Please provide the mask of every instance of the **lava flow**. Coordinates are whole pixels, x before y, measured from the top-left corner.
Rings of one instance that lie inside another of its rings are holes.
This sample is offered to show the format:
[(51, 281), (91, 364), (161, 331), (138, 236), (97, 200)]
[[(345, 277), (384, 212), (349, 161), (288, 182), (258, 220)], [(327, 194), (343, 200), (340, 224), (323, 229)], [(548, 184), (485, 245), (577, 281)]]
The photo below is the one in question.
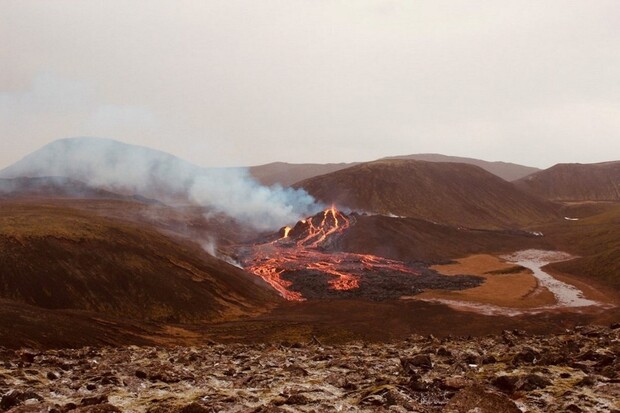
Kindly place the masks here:
[[(459, 289), (477, 285), (480, 280), (464, 279), (457, 277), (444, 277), (422, 265), (409, 265), (402, 262), (376, 256), (337, 251), (337, 240), (355, 223), (358, 216), (354, 214), (347, 216), (332, 207), (320, 213), (300, 221), (293, 227), (281, 228), (277, 239), (254, 244), (242, 260), (244, 268), (268, 282), (286, 299), (300, 301), (317, 298), (344, 298), (361, 297), (375, 299), (397, 298), (402, 295), (418, 294), (422, 288), (436, 288)], [(459, 286), (454, 283), (460, 281)]]

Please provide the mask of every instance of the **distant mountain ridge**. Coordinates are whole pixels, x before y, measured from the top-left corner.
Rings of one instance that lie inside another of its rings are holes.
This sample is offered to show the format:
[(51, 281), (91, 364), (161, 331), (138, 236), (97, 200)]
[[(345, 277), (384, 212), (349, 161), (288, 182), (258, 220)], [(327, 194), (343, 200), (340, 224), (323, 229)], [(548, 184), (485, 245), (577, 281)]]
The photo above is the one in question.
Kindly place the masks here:
[[(172, 171), (179, 176), (176, 191), (185, 183), (189, 184), (193, 178), (208, 173), (212, 168), (199, 166), (162, 151), (109, 139), (90, 137), (77, 137), (56, 140), (42, 147), (0, 171), (0, 178), (63, 176), (97, 186), (97, 175), (104, 171), (107, 175), (105, 181), (114, 180), (116, 174), (126, 174), (141, 181), (141, 188), (144, 193), (144, 186), (151, 189), (143, 196), (153, 196), (162, 189), (166, 190), (168, 176)], [(277, 184), (287, 187), (306, 179), (348, 168), (364, 162), (318, 164), (312, 163), (297, 164), (284, 162), (275, 162), (247, 168), (251, 176), (263, 185), (269, 186)], [(436, 154), (414, 154), (382, 158), (378, 160), (400, 159), (421, 160), (433, 162), (456, 162), (476, 165), (508, 181), (512, 181), (539, 171), (540, 169), (506, 162), (491, 162), (477, 159)]]
[(558, 216), (555, 206), (549, 202), (523, 192), (511, 184), (477, 166), (458, 163), (444, 163), (409, 160), (381, 160), (355, 166), (342, 170), (308, 179), (294, 186), (303, 188), (320, 201), (367, 212), (420, 218), (445, 224), (478, 228), (515, 228), (551, 220)]
[(507, 181), (513, 181), (541, 170), (538, 168), (500, 161), (488, 161), (471, 158), (452, 156), (448, 156), (440, 154), (412, 154), (414, 155), (397, 156), (382, 158), (386, 160), (397, 159), (426, 161), (433, 162), (446, 162), (470, 164), (477, 166)]
[(41, 198), (77, 198), (100, 199), (119, 199), (135, 201), (151, 204), (158, 203), (159, 201), (138, 195), (123, 195), (88, 185), (83, 182), (65, 177), (43, 176), (45, 177), (38, 177), (0, 178), (0, 199), (5, 198), (40, 197)]
[(531, 193), (550, 200), (559, 201), (620, 201), (620, 160), (600, 163), (586, 164), (573, 163), (569, 164), (558, 164), (551, 167), (515, 181), (516, 186)]
[(318, 163), (297, 164), (282, 162), (275, 162), (263, 165), (249, 167), (250, 174), (263, 185), (269, 186), (277, 184), (284, 186), (291, 186), (300, 181), (316, 176), (337, 171), (343, 169), (359, 164), (359, 162), (350, 163), (316, 164)]
[[(282, 162), (276, 162), (248, 168), (254, 178), (264, 185), (268, 186), (278, 184), (285, 186), (289, 186), (306, 179), (344, 169), (364, 163), (365, 162), (336, 163), (320, 164), (316, 163), (298, 164)], [(436, 154), (414, 154), (381, 158), (378, 160), (418, 160), (432, 162), (448, 162), (469, 164), (478, 166), (507, 181), (513, 181), (541, 170), (540, 169), (507, 162), (492, 162), (471, 158), (451, 156)]]
[(238, 220), (262, 230), (270, 230), (296, 220), (309, 213), (314, 213), (321, 209), (307, 193), (289, 188), (261, 186), (249, 173), (248, 168), (206, 168), (198, 166), (166, 153), (145, 147), (126, 144), (115, 140), (94, 138), (72, 138), (55, 141), (41, 148), (0, 172), (0, 178), (60, 176), (83, 182), (89, 186), (127, 196), (137, 195), (172, 205), (200, 205), (218, 213), (224, 213)]

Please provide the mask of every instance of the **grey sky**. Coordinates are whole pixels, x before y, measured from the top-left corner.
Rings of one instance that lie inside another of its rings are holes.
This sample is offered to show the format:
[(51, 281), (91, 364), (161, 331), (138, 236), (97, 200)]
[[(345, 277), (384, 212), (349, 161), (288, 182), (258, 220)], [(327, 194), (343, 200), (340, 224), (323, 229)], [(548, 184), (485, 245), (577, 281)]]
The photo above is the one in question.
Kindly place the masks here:
[(558, 162), (595, 162), (620, 158), (620, 1), (585, 0), (581, 1), (365, 1), (292, 0), (280, 1), (18, 1), (0, 1), (0, 169), (56, 138), (87, 135), (107, 137), (163, 150), (204, 166), (252, 165), (279, 160), (294, 162), (333, 162), (369, 160), (389, 155), (434, 152), (546, 167)]

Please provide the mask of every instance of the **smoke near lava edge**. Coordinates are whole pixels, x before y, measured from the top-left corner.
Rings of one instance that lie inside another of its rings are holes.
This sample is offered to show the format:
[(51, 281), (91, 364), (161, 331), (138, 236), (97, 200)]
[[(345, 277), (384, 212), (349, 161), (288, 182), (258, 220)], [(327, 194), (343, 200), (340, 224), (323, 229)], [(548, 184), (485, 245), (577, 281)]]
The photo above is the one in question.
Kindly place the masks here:
[(272, 230), (322, 210), (323, 206), (304, 190), (288, 188), (277, 185), (269, 187), (262, 186), (251, 176), (246, 168), (203, 168), (157, 150), (128, 144), (109, 139), (95, 138), (70, 138), (54, 141), (0, 172), (0, 177), (8, 178), (23, 177), (66, 177), (115, 192), (152, 198), (168, 203), (191, 202), (205, 207), (214, 212), (225, 214), (258, 230)]

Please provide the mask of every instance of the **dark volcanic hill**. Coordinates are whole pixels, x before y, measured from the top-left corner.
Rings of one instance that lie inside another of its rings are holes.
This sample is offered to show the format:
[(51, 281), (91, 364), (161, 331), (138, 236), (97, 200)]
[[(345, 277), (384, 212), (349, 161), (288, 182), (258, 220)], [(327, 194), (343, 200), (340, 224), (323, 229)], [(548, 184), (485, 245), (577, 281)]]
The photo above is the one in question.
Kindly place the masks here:
[(563, 220), (541, 229), (549, 240), (555, 244), (557, 248), (574, 254), (577, 258), (573, 260), (552, 264), (553, 267), (580, 277), (596, 279), (600, 280), (616, 290), (620, 290), (620, 203), (604, 203), (601, 211), (590, 211), (591, 213), (582, 215), (573, 211), (569, 212), (570, 216), (582, 216), (576, 220)]
[(382, 158), (386, 160), (400, 159), (407, 160), (416, 160), (434, 162), (447, 162), (468, 164), (477, 166), (507, 181), (513, 181), (541, 170), (540, 169), (532, 167), (511, 163), (498, 161), (494, 162), (486, 161), (472, 158), (449, 156), (438, 154), (414, 154), (412, 155), (397, 156)]
[(427, 263), (444, 262), (472, 254), (509, 252), (521, 249), (535, 248), (546, 249), (550, 247), (545, 237), (541, 237), (532, 232), (508, 230), (478, 230), (462, 228), (439, 224), (415, 218), (397, 218), (378, 215), (358, 215), (355, 223), (334, 242), (331, 248), (341, 251), (363, 254), (370, 254), (403, 261), (422, 261)]
[[(250, 167), (250, 174), (261, 183), (268, 186), (278, 184), (285, 186), (290, 186), (300, 181), (351, 167), (359, 164), (362, 162), (321, 164), (312, 163), (304, 164), (296, 164), (281, 162), (275, 162), (268, 164)], [(392, 160), (396, 159), (413, 160), (419, 160), (431, 162), (452, 162), (476, 165), (505, 180), (512, 181), (539, 171), (540, 169), (506, 162), (491, 162), (477, 159), (436, 154), (414, 154), (382, 158), (381, 160)]]
[(591, 164), (558, 164), (548, 169), (530, 175), (515, 182), (518, 187), (529, 192), (548, 199), (558, 201), (620, 201), (620, 161)]
[(480, 228), (510, 228), (521, 227), (554, 219), (557, 215), (554, 205), (518, 190), (514, 185), (476, 166), (464, 164), (401, 160), (371, 162), (303, 181), (295, 185), (304, 189), (320, 201), (359, 210), (381, 214), (414, 217), (451, 225)]
[(318, 164), (309, 163), (307, 164), (296, 164), (281, 162), (275, 162), (268, 164), (250, 167), (249, 170), (251, 175), (262, 184), (268, 186), (279, 184), (283, 186), (290, 186), (297, 182), (316, 176), (333, 172), (359, 164), (357, 163)]
[(158, 203), (158, 201), (146, 198), (138, 195), (128, 196), (88, 185), (80, 181), (64, 177), (51, 177), (23, 177), (7, 179), (0, 179), (0, 198), (18, 198), (31, 197), (38, 198), (47, 198), (96, 199), (108, 199), (137, 201), (151, 204)]
[(280, 300), (277, 295), (261, 281), (239, 269), (206, 253), (197, 244), (175, 237), (165, 235), (148, 226), (135, 224), (126, 220), (107, 218), (86, 210), (45, 202), (28, 202), (21, 200), (6, 200), (0, 202), (0, 298), (48, 309), (62, 309), (83, 310), (129, 319), (170, 321), (227, 319), (263, 311)]

